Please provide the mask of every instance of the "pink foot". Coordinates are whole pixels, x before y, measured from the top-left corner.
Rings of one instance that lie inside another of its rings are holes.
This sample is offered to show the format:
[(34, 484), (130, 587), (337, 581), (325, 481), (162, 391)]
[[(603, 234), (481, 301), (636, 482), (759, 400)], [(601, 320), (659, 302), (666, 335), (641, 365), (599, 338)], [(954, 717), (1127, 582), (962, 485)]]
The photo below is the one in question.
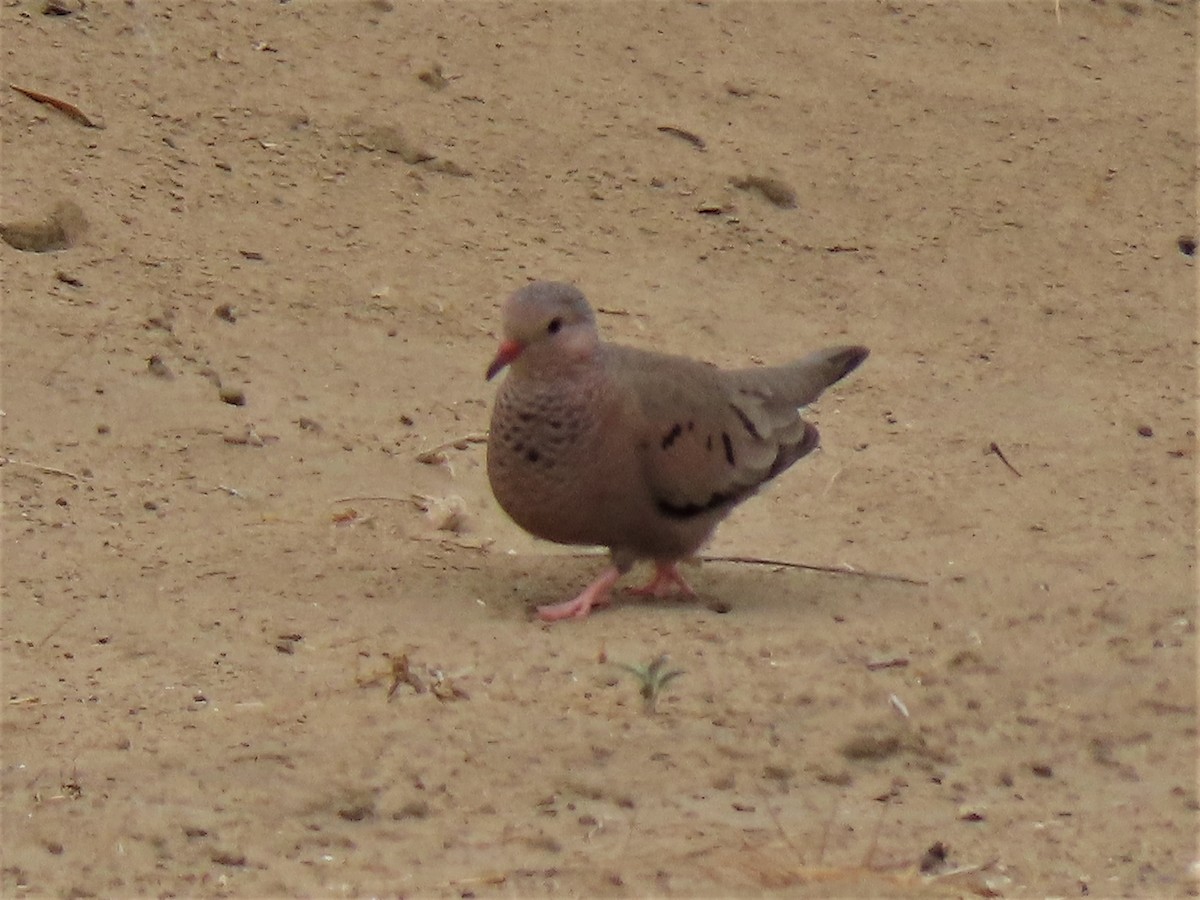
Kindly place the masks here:
[(643, 587), (627, 589), (629, 594), (662, 598), (675, 594), (679, 594), (689, 597), (695, 597), (696, 593), (678, 570), (677, 565), (673, 562), (655, 561), (656, 570), (654, 576)]
[(608, 604), (612, 588), (620, 577), (621, 573), (615, 566), (610, 566), (574, 599), (556, 604), (539, 607), (537, 613), (539, 619), (550, 622), (568, 618), (585, 618), (593, 608), (600, 607)]

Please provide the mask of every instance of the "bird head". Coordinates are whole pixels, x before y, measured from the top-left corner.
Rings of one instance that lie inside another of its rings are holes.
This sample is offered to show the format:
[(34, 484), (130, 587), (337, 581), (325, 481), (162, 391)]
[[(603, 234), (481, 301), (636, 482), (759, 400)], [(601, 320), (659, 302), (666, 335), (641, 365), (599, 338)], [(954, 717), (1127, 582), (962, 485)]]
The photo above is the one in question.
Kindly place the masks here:
[(593, 311), (579, 288), (565, 283), (538, 281), (520, 288), (505, 301), (502, 311), (502, 340), (497, 353), (487, 370), (487, 380), (491, 379), (507, 366), (512, 365), (551, 376), (579, 362), (592, 358), (598, 349), (599, 342)]

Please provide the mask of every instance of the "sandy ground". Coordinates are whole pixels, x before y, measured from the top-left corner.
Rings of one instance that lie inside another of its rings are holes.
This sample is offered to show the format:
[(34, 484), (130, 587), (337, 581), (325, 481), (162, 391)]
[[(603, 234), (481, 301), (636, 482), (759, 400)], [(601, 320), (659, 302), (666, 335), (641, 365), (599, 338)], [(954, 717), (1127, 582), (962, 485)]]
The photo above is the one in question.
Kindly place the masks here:
[[(72, 102), (97, 128), (5, 87), (0, 93), (3, 302), (3, 895), (18, 896), (263, 896), (1196, 895), (1195, 2), (1173, 0), (1045, 2), (615, 3), (65, 2), (72, 15), (43, 15), (43, 0), (8, 0), (0, 11), (3, 81)], [(529, 611), (580, 589), (601, 562), (527, 538), (497, 509), (482, 471), (499, 300), (531, 277), (573, 280), (595, 301), (606, 336), (729, 364), (785, 360), (827, 343), (865, 342), (872, 359), (814, 409), (824, 449), (735, 514), (706, 552), (857, 569), (855, 574), (710, 561), (692, 575), (700, 602), (623, 602), (584, 621), (541, 626)], [(680, 670), (650, 714), (621, 663), (644, 664), (665, 652)]]

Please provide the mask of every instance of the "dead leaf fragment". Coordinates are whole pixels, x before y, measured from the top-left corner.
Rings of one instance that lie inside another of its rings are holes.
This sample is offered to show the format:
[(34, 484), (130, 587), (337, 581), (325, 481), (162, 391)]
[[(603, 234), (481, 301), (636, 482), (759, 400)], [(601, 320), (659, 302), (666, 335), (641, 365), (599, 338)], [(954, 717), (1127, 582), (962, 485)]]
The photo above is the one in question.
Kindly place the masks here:
[(461, 496), (453, 495), (442, 497), (434, 497), (422, 495), (414, 495), (414, 501), (425, 514), (426, 518), (435, 530), (459, 534), (468, 530), (468, 520), (466, 502)]
[(417, 76), (420, 81), (435, 90), (443, 90), (450, 81), (444, 76), (441, 64), (435, 62), (426, 69), (419, 72)]

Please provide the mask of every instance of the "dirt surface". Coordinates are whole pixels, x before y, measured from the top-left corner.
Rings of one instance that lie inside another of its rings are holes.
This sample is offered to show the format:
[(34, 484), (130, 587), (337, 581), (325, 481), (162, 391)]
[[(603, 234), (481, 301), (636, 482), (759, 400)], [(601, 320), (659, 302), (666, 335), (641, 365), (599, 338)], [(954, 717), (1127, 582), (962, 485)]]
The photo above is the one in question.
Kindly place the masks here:
[[(1194, 895), (1197, 813), (1195, 473), (1196, 3), (1179, 0), (1029, 2), (678, 3), (90, 2), (47, 16), (41, 0), (8, 0), (0, 11), (4, 82), (69, 101), (91, 124), (6, 87), (0, 92), (3, 264), (3, 892), (4, 896), (1020, 895)], [(531, 277), (573, 280), (593, 299), (608, 337), (731, 364), (785, 360), (828, 343), (865, 342), (873, 357), (813, 410), (824, 448), (738, 512), (705, 552), (854, 568), (858, 574), (710, 561), (692, 575), (699, 602), (622, 602), (584, 621), (541, 626), (529, 610), (577, 592), (601, 562), (527, 538), (497, 508), (483, 476), (484, 444), (487, 422), (499, 300)], [(664, 654), (681, 670), (648, 712), (627, 670)]]

